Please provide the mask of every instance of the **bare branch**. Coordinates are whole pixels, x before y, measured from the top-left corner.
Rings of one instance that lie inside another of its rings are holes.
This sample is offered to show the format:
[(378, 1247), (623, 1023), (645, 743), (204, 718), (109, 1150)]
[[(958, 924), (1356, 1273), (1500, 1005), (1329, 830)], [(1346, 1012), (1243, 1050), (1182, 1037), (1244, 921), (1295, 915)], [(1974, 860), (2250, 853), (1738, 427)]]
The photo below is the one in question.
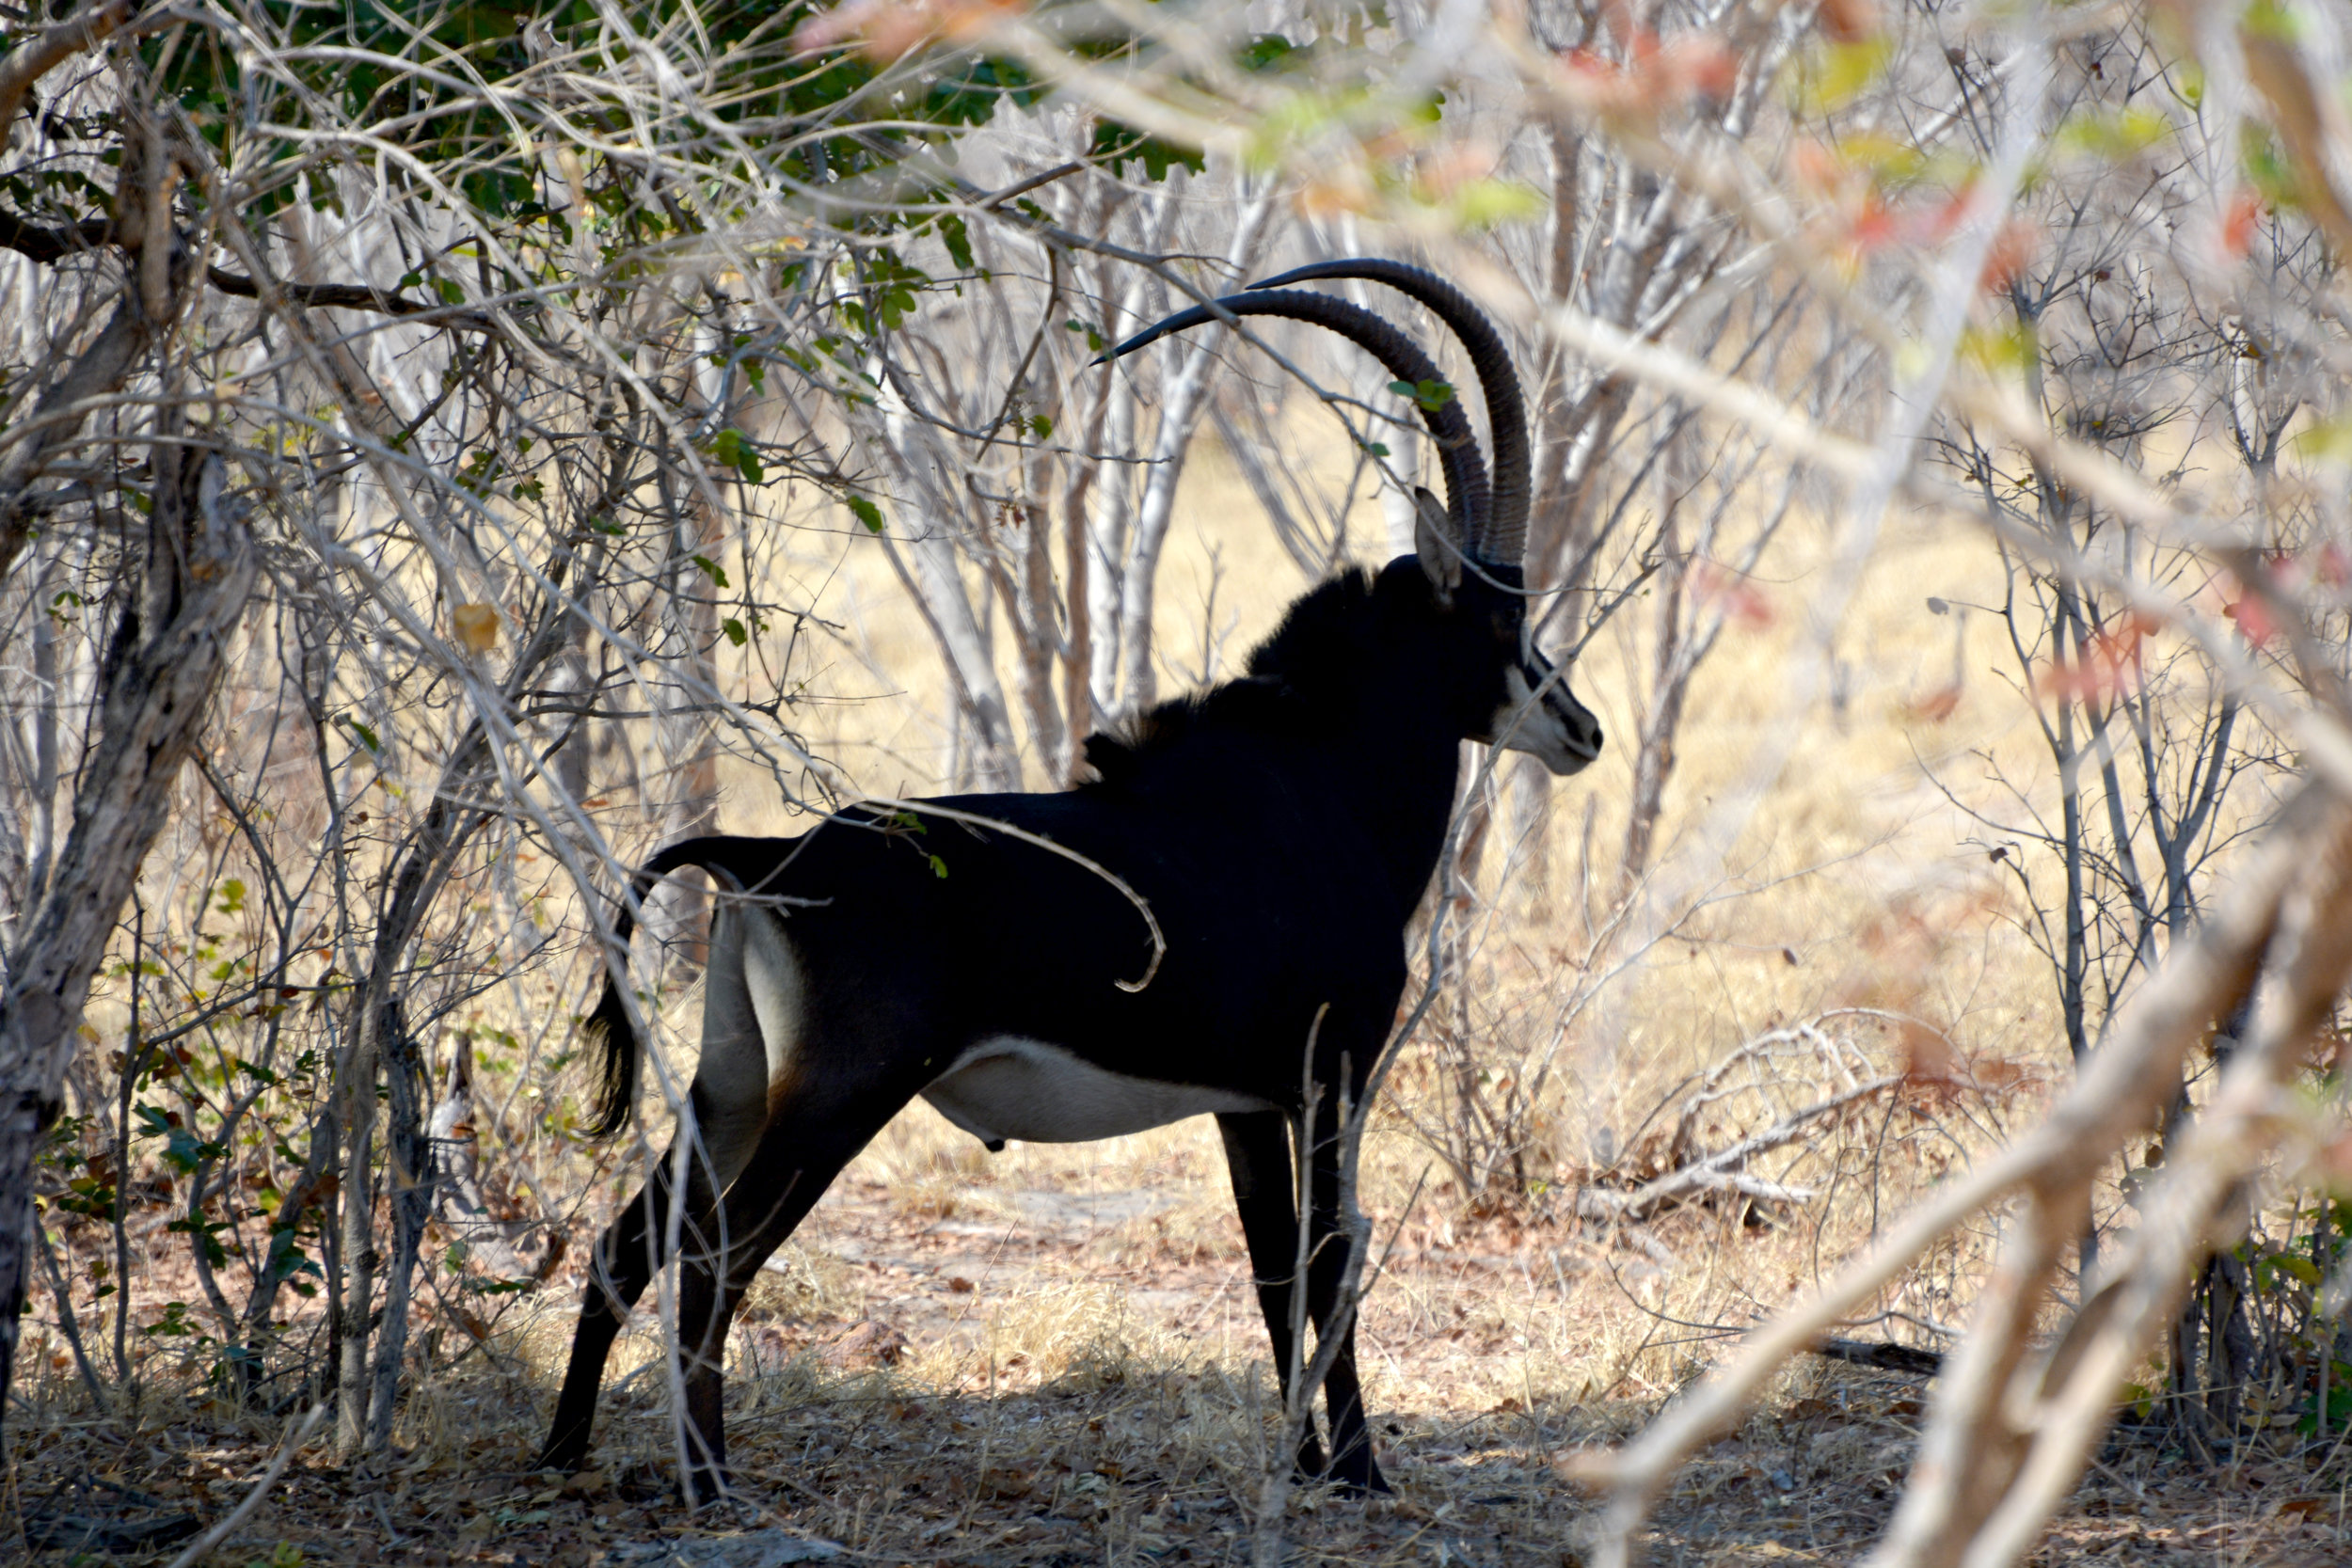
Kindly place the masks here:
[(25, 98), (40, 78), (76, 55), (96, 48), (127, 24), (138, 8), (133, 0), (103, 0), (75, 16), (53, 24), (0, 60), (0, 149), (6, 149)]

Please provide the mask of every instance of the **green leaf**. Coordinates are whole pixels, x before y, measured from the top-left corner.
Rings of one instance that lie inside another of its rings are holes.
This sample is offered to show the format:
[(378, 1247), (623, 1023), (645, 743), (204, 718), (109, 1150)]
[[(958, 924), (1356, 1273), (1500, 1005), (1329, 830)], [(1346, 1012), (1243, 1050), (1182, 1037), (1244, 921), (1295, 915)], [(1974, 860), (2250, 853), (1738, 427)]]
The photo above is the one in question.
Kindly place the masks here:
[(140, 1127), (139, 1137), (163, 1137), (166, 1141), (166, 1160), (183, 1174), (194, 1172), (206, 1160), (216, 1159), (228, 1152), (223, 1146), (199, 1139), (176, 1118), (176, 1115), (151, 1104), (141, 1103), (135, 1109)]
[(221, 885), (219, 900), (216, 906), (217, 913), (231, 914), (243, 911), (247, 890), (240, 879), (227, 879)]
[(1474, 230), (1492, 229), (1503, 224), (1533, 219), (1545, 211), (1546, 199), (1532, 187), (1518, 181), (1495, 179), (1470, 181), (1454, 191), (1445, 204), (1461, 227)]
[(758, 484), (763, 477), (763, 471), (755, 444), (741, 432), (731, 426), (718, 431), (708, 444), (707, 451), (722, 463), (737, 469), (746, 482)]
[(946, 864), (943, 858), (935, 853), (927, 857), (930, 868), (937, 879), (946, 879), (948, 875)]
[(1878, 80), (1893, 56), (1893, 38), (1883, 35), (1869, 39), (1824, 44), (1801, 66), (1795, 99), (1802, 113), (1827, 114), (1846, 106)]
[(2268, 128), (2249, 120), (2241, 125), (2241, 163), (2247, 176), (2267, 206), (2296, 208), (2303, 205), (2303, 182), (2293, 162), (2286, 156)]
[(1423, 410), (1437, 412), (1454, 398), (1454, 389), (1450, 384), (1440, 380), (1425, 380), (1416, 384), (1400, 380), (1389, 383), (1389, 389), (1402, 396), (1413, 399)]
[(1284, 36), (1275, 33), (1266, 33), (1252, 38), (1237, 54), (1236, 62), (1242, 69), (1254, 72), (1287, 68), (1301, 63), (1293, 55), (1303, 55), (1303, 52)]
[(2309, 1259), (2296, 1255), (2281, 1255), (2275, 1259), (2277, 1269), (2307, 1286), (2318, 1286), (2322, 1276), (2320, 1269)]
[(151, 1324), (144, 1327), (138, 1332), (149, 1337), (185, 1337), (198, 1333), (196, 1325), (189, 1321), (187, 1305), (183, 1302), (172, 1301), (165, 1304), (160, 1318)]
[(230, 1227), (225, 1222), (211, 1222), (190, 1215), (171, 1222), (166, 1227), (167, 1231), (189, 1235), (209, 1264), (215, 1269), (227, 1266), (230, 1256), (217, 1239), (217, 1233)]
[(1117, 176), (1131, 163), (1140, 165), (1145, 177), (1152, 182), (1164, 182), (1170, 169), (1179, 166), (1198, 174), (1205, 168), (1204, 156), (1200, 150), (1171, 143), (1107, 119), (1097, 123), (1087, 154)]
[(969, 272), (975, 270), (975, 261), (966, 224), (961, 216), (947, 214), (939, 219), (938, 230), (951, 260), (960, 270)]
[(873, 501), (865, 497), (852, 495), (847, 499), (847, 504), (858, 520), (872, 533), (879, 534), (883, 531), (883, 521), (880, 511)]
[(382, 748), (376, 733), (368, 725), (345, 714), (341, 720), (352, 732), (364, 748), (371, 753), (380, 755)]
[(735, 618), (727, 618), (722, 622), (722, 628), (733, 645), (739, 648), (744, 646), (748, 640), (748, 635), (741, 622)]
[(723, 589), (729, 586), (728, 578), (723, 568), (708, 558), (696, 553), (690, 558), (692, 564), (702, 572), (715, 588)]
[(2344, 462), (2352, 459), (2352, 415), (2337, 414), (2320, 420), (2290, 438), (2287, 444), (2292, 451), (2306, 460)]
[[(2352, 1388), (2338, 1384), (2330, 1386), (2327, 1402), (2328, 1426), (2332, 1433), (2342, 1433), (2352, 1425)], [(2296, 1430), (2306, 1435), (2316, 1435), (2319, 1411), (2314, 1409), (2303, 1416)]]
[(2013, 319), (2008, 323), (1970, 326), (1964, 331), (1958, 346), (1961, 356), (1990, 371), (2023, 374), (2039, 364), (2039, 339), (2030, 324)]
[(1926, 170), (1930, 160), (1918, 146), (1881, 131), (1864, 130), (1838, 139), (1835, 145), (1839, 159), (1854, 167), (1869, 171), (1883, 185), (1901, 187), (1918, 180)]
[(2173, 131), (2171, 120), (2152, 107), (2142, 105), (2121, 109), (2090, 109), (2069, 116), (2057, 132), (2060, 145), (2098, 157), (2120, 162), (2165, 139)]
[(2301, 28), (2291, 8), (2278, 0), (2255, 0), (2244, 12), (2240, 24), (2245, 31), (2256, 37), (2289, 44), (2298, 42)]

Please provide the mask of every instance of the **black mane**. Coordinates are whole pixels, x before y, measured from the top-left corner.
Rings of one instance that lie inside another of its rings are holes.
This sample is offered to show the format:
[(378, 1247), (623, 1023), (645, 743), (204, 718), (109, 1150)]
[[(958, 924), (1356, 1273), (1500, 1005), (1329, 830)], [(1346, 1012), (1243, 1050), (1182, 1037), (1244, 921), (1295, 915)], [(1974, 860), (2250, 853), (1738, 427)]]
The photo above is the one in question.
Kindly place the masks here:
[(1273, 678), (1302, 693), (1323, 694), (1336, 689), (1363, 669), (1364, 657), (1380, 634), (1379, 619), (1374, 612), (1377, 578), (1368, 570), (1354, 567), (1330, 578), (1291, 607), (1279, 626), (1251, 654), (1248, 668), (1250, 677)]
[(1095, 776), (1081, 788), (1119, 789), (1135, 784), (1147, 762), (1219, 733), (1257, 736), (1296, 735), (1306, 729), (1319, 699), (1341, 688), (1352, 673), (1360, 674), (1378, 631), (1374, 608), (1375, 578), (1367, 569), (1351, 568), (1335, 575), (1292, 605), (1279, 627), (1250, 654), (1244, 675), (1201, 691), (1165, 702), (1084, 741), (1083, 759)]

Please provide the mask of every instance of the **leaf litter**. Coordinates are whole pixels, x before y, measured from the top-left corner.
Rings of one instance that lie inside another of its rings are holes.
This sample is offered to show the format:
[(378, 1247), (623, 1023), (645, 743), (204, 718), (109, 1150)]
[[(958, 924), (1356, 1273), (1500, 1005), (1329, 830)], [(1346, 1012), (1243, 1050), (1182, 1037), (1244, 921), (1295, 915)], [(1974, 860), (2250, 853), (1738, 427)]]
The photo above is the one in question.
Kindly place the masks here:
[[(581, 1244), (566, 1271), (476, 1339), (448, 1336), (439, 1366), (413, 1380), (390, 1456), (345, 1469), (321, 1437), (210, 1562), (249, 1568), (330, 1563), (725, 1565), (822, 1561), (1023, 1567), (1247, 1561), (1276, 1401), (1249, 1274), (1209, 1131), (1175, 1129), (1112, 1160), (1042, 1151), (1016, 1169), (958, 1168), (958, 1190), (919, 1178), (924, 1159), (865, 1162), (837, 1186), (747, 1300), (730, 1342), (729, 1433), (739, 1498), (695, 1514), (676, 1502), (658, 1311), (650, 1294), (613, 1355), (591, 1469), (571, 1478), (530, 1470), (568, 1343)], [(1806, 1231), (1742, 1206), (1673, 1210), (1633, 1233), (1557, 1212), (1425, 1215), (1375, 1202), (1380, 1234), (1395, 1238), (1362, 1325), (1369, 1401), (1394, 1497), (1361, 1503), (1307, 1487), (1284, 1525), (1288, 1563), (1577, 1565), (1593, 1501), (1559, 1478), (1559, 1460), (1635, 1431), (1782, 1287), (1803, 1284)], [(1921, 1417), (1921, 1377), (1817, 1358), (1791, 1369), (1744, 1428), (1699, 1454), (1654, 1518), (1649, 1560), (1679, 1565), (1855, 1561), (1891, 1514)], [(114, 1487), (147, 1510), (212, 1521), (234, 1507), (297, 1416), (235, 1411), (199, 1375), (152, 1357), (131, 1407), (101, 1415), (29, 1321), (23, 1408), (11, 1413), (12, 1487), (0, 1540), (30, 1550), (44, 1499)], [(2346, 1540), (2343, 1458), (2286, 1430), (2247, 1445), (2229, 1476), (2196, 1470), (2153, 1434), (2122, 1426), (2032, 1560), (2341, 1562)], [(116, 1537), (81, 1560), (164, 1564), (174, 1548)]]

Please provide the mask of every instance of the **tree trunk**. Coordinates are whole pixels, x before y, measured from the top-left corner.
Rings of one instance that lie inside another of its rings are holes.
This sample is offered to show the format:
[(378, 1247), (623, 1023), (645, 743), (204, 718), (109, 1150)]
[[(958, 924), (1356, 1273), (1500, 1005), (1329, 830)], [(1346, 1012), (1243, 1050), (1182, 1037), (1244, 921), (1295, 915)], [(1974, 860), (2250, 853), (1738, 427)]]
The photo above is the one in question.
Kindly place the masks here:
[[(1160, 426), (1141, 505), (1127, 546), (1120, 586), (1120, 684), (1114, 711), (1124, 717), (1140, 713), (1155, 701), (1157, 689), (1152, 640), (1152, 619), (1157, 570), (1173, 517), (1177, 488), (1193, 435), (1206, 412), (1209, 379), (1225, 347), (1225, 329), (1213, 327), (1195, 336), (1184, 348), (1183, 361), (1162, 385)], [(1256, 256), (1272, 200), (1263, 195), (1243, 200), (1224, 259), (1232, 273), (1246, 275)]]
[[(454, 743), (434, 789), (431, 805), (400, 856), (370, 947), (368, 968), (347, 1013), (348, 1053), (339, 1067), (338, 1097), (342, 1113), (342, 1214), (336, 1265), (341, 1298), (335, 1309), (338, 1448), (345, 1462), (388, 1444), (405, 1346), (410, 1277), (432, 1196), (424, 1068), (405, 1019), (403, 959), (471, 836), (488, 820), (488, 814), (469, 803), (485, 798), (484, 775), (494, 771), (493, 739), (478, 712)], [(562, 600), (566, 582), (596, 583), (598, 566), (564, 549), (543, 568), (553, 592), (539, 626), (522, 642), (494, 701), (508, 704), (572, 642), (574, 618)], [(382, 1323), (371, 1363), (374, 1291), (373, 1148), (379, 1073), (388, 1080), (386, 1183), (394, 1226)]]
[[(656, 721), (655, 740), (666, 798), (644, 802), (660, 817), (664, 843), (714, 832), (718, 806), (718, 741), (708, 705), (719, 679), (712, 649), (720, 637), (716, 582), (697, 562), (717, 560), (725, 546), (725, 521), (707, 491), (688, 494), (676, 534), (675, 584), (670, 602), (673, 675), (661, 682), (672, 702)], [(646, 898), (646, 921), (681, 982), (700, 971), (707, 958), (707, 895), (702, 887), (675, 879), (654, 889)], [(715, 490), (715, 477), (705, 483)]]
[(90, 987), (119, 911), (165, 820), (168, 802), (223, 667), (223, 646), (239, 621), (257, 577), (256, 556), (246, 530), (221, 504), (226, 469), (218, 458), (174, 438), (152, 447), (154, 495), (139, 591), (122, 613), (102, 672), (97, 740), (80, 774), (69, 840), (8, 962), (9, 986), (0, 1000), (0, 1402), (11, 1382), (30, 1256), (32, 1160), (61, 1105), (63, 1082)]
[(21, 422), (29, 435), (18, 444), (0, 475), (0, 574), (5, 574), (32, 534), (37, 518), (32, 486), (47, 467), (75, 442), (84, 425), (80, 419), (62, 416), (76, 404), (119, 389), (151, 341), (152, 332), (135, 297), (126, 291), (107, 324), (66, 372), (43, 395), (31, 416)]
[(1686, 637), (1688, 559), (1677, 549), (1677, 539), (1671, 518), (1658, 546), (1667, 560), (1657, 581), (1658, 619), (1649, 711), (1643, 718), (1634, 756), (1634, 779), (1626, 842), (1619, 873), (1618, 897), (1630, 897), (1650, 865), (1657, 822), (1662, 812), (1663, 792), (1674, 764), (1674, 749), (1689, 683), (1683, 657)]
[[(344, 1169), (342, 1180), (343, 1293), (338, 1335), (338, 1447), (345, 1462), (388, 1444), (405, 1344), (410, 1277), (431, 1196), (422, 1067), (405, 1022), (401, 967), (404, 956), (463, 847), (484, 819), (483, 814), (455, 802), (478, 798), (478, 773), (486, 766), (488, 742), (478, 721), (467, 731), (443, 771), (432, 806), (401, 862), (372, 946), (371, 964), (348, 1016), (352, 1047), (343, 1073)], [(381, 1332), (375, 1335), (373, 1294), (378, 1256), (373, 1242), (373, 1143), (379, 1074), (387, 1085), (385, 1191), (393, 1223), (391, 1266), (386, 1273)], [(544, 662), (547, 648), (527, 651), (524, 659)]]

